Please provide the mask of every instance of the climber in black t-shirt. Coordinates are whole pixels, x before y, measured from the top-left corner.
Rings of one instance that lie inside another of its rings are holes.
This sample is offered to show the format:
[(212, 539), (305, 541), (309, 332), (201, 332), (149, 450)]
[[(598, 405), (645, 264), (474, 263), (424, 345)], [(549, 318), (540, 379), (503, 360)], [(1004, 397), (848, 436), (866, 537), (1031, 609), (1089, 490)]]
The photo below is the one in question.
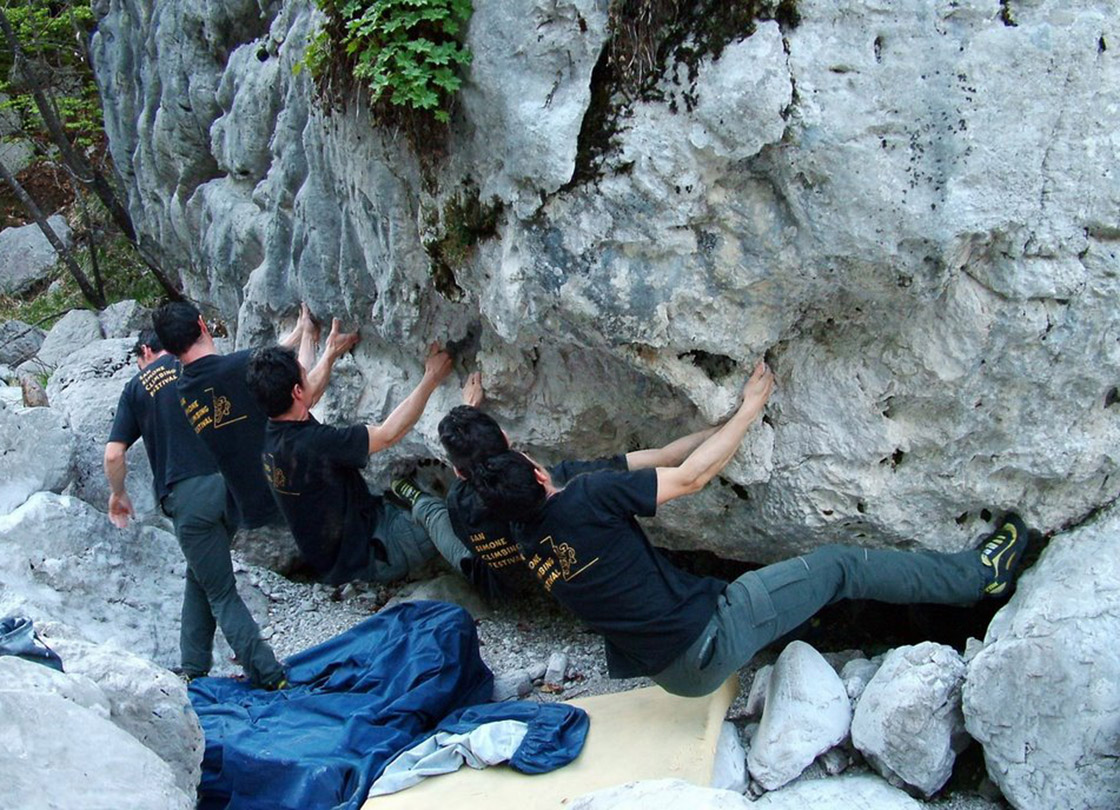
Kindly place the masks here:
[(760, 362), (744, 387), (741, 405), (729, 419), (677, 462), (629, 463), (630, 471), (598, 471), (579, 476), (560, 487), (547, 469), (513, 449), (494, 456), (468, 458), (470, 480), (492, 515), (514, 522), (512, 533), (527, 566), (547, 591), (605, 637), (608, 668), (613, 677), (649, 676), (670, 692), (693, 697), (713, 691), (761, 648), (799, 626), (826, 605), (843, 598), (865, 598), (896, 603), (970, 603), (985, 595), (1001, 596), (1008, 593), (1028, 540), (1028, 530), (1017, 516), (1008, 514), (982, 548), (953, 554), (876, 550), (834, 545), (745, 574), (733, 582), (694, 576), (675, 568), (651, 546), (636, 518), (653, 516), (661, 504), (698, 491), (725, 468), (769, 398), (774, 382), (771, 371)]
[(371, 454), (387, 449), (401, 439), (419, 419), (432, 393), (451, 372), (451, 356), (432, 343), (420, 383), (380, 424), (362, 424), (341, 428), (320, 424), (310, 412), (313, 401), (309, 377), (292, 350), (277, 346), (255, 350), (249, 363), (248, 385), (269, 421), (259, 461), (303, 556), (326, 583), (339, 584), (354, 580), (387, 582), (416, 572), (424, 563), (440, 554), (456, 569), (468, 552), (453, 534), (443, 501), (413, 489), (405, 495), (412, 506), (408, 512), (370, 493), (361, 472)]
[[(178, 357), (183, 368), (178, 387), (181, 406), (195, 431), (212, 454), (225, 480), (237, 511), (236, 525), (249, 529), (281, 523), (280, 513), (259, 464), (267, 419), (246, 386), (246, 374), (250, 351), (244, 350), (225, 355), (218, 353), (209, 329), (197, 308), (186, 302), (172, 302), (161, 307), (154, 315), (155, 329), (167, 350)], [(280, 341), (282, 345), (298, 347), (301, 360), (308, 364), (309, 396), (316, 402), (325, 389), (334, 363), (357, 343), (357, 333), (341, 333), (335, 320), (320, 360), (313, 366), (317, 329), (304, 305), (294, 330)]]
[(191, 427), (180, 406), (176, 383), (180, 376), (179, 362), (164, 350), (154, 331), (145, 329), (134, 348), (140, 370), (122, 391), (104, 455), (105, 471), (110, 485), (109, 516), (114, 525), (124, 529), (134, 512), (125, 484), (127, 470), (126, 451), (136, 440), (142, 437), (152, 471), (156, 501), (172, 519), (174, 530), (187, 564), (180, 633), (181, 673), (188, 679), (205, 675), (210, 671), (215, 628), (219, 626), (254, 685), (272, 689), (282, 683), (285, 674), (237, 591), (230, 553), (230, 535), (234, 526), (227, 513), (226, 487), (213, 459)]

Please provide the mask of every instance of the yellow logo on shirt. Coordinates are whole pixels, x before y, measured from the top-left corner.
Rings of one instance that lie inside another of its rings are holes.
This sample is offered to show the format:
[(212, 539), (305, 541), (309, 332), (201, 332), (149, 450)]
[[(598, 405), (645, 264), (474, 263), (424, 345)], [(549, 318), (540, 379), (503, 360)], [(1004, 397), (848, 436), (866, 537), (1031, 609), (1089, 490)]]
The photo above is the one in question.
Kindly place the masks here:
[(550, 592), (556, 581), (562, 578), (566, 583), (573, 580), (601, 559), (597, 557), (580, 566), (576, 549), (566, 542), (557, 543), (550, 534), (540, 541), (539, 545), (549, 545), (549, 552), (535, 554), (527, 563), (529, 567), (537, 576), (545, 590)]

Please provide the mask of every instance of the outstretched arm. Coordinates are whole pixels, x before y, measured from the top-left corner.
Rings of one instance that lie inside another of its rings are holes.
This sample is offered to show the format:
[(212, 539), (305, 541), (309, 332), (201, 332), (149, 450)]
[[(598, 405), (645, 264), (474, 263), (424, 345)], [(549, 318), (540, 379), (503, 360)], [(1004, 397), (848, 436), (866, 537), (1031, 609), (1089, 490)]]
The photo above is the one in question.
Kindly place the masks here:
[(282, 336), (277, 340), (278, 344), (287, 348), (291, 348), (296, 349), (299, 345), (308, 325), (312, 323), (309, 309), (305, 303), (301, 303), (300, 313), (292, 330), (288, 333)]
[(367, 426), (369, 437), (369, 454), (384, 450), (396, 443), (413, 427), (422, 414), (431, 395), (444, 379), (452, 372), (452, 358), (439, 347), (439, 343), (433, 343), (429, 348), (423, 378), (413, 391), (402, 401), (380, 425), (372, 424)]
[(477, 408), (480, 406), (484, 398), (484, 392), (481, 377), (481, 372), (474, 372), (469, 374), (461, 389), (462, 402), (465, 405)]
[(126, 452), (129, 446), (122, 442), (108, 442), (105, 447), (104, 458), (104, 468), (110, 488), (109, 504), (109, 517), (114, 526), (122, 529), (127, 527), (129, 519), (134, 515), (134, 510), (127, 492), (125, 484), (127, 471)]
[(744, 388), (742, 404), (733, 416), (693, 450), (679, 466), (657, 468), (657, 504), (660, 505), (681, 496), (699, 491), (724, 468), (734, 455), (747, 431), (761, 412), (773, 389), (774, 382), (773, 373), (764, 362), (759, 362)]
[(319, 361), (307, 373), (309, 401), (308, 407), (313, 407), (323, 395), (330, 378), (331, 371), (335, 362), (358, 342), (359, 336), (357, 332), (349, 333), (340, 333), (338, 318), (332, 320), (332, 326)]
[(718, 430), (718, 426), (693, 433), (680, 438), (660, 448), (653, 448), (630, 452), (626, 454), (627, 465), (629, 470), (634, 470), (653, 467), (670, 467), (679, 465), (701, 444)]

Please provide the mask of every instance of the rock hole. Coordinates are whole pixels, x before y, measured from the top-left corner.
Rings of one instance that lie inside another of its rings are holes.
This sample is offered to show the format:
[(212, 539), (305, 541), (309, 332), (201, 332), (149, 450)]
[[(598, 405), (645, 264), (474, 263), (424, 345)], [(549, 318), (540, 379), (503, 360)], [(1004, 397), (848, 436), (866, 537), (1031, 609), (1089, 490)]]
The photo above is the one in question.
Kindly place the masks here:
[(688, 361), (703, 371), (712, 381), (718, 381), (731, 375), (739, 369), (740, 364), (732, 358), (724, 355), (711, 353), (701, 350), (695, 350), (679, 354), (678, 359)]
[(866, 512), (866, 504), (861, 501), (857, 501), (856, 508), (858, 512), (862, 514)]
[(1103, 35), (1101, 35), (1098, 40), (1098, 53), (1104, 53), (1107, 49), (1107, 44), (1105, 39)]
[(955, 522), (959, 525), (964, 525), (968, 521), (969, 517), (969, 512), (964, 512), (955, 518)]
[(267, 49), (262, 47), (257, 50), (256, 54), (257, 60), (263, 63), (267, 61), (269, 57), (269, 53)]
[(882, 54), (883, 38), (881, 35), (876, 37), (873, 44), (875, 61), (881, 64), (882, 62)]
[(825, 509), (827, 510), (822, 510), (822, 514), (826, 516), (830, 516), (834, 514), (834, 511), (830, 509)]
[(985, 522), (991, 521), (992, 517), (992, 513), (987, 509), (983, 509), (980, 513), (981, 519)]
[(1107, 408), (1120, 401), (1120, 389), (1115, 386), (1108, 390), (1105, 396), (1104, 408), (1105, 406)]

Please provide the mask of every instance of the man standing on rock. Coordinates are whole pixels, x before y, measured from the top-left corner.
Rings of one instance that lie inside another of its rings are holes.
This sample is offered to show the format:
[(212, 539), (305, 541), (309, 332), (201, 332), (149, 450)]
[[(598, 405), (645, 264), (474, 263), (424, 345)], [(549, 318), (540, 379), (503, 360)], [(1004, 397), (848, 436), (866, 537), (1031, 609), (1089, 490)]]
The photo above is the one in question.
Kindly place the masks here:
[(439, 553), (457, 570), (469, 552), (454, 535), (443, 500), (425, 494), (409, 482), (399, 482), (394, 491), (411, 505), (410, 513), (370, 493), (360, 471), (373, 453), (383, 451), (400, 440), (417, 423), (432, 393), (452, 371), (451, 357), (432, 343), (419, 384), (380, 424), (362, 424), (341, 428), (320, 424), (309, 411), (318, 397), (310, 376), (291, 349), (278, 346), (255, 350), (248, 366), (248, 387), (269, 419), (260, 463), (302, 554), (325, 582), (336, 585), (355, 580), (385, 583), (413, 573)]
[(126, 450), (141, 437), (151, 465), (156, 501), (173, 520), (175, 534), (188, 565), (181, 616), (181, 672), (187, 680), (206, 675), (211, 668), (214, 631), (219, 626), (254, 686), (276, 688), (284, 681), (284, 672), (237, 591), (230, 553), (232, 523), (228, 520), (226, 488), (217, 466), (187, 421), (180, 404), (176, 384), (180, 376), (179, 362), (166, 351), (154, 331), (145, 329), (134, 348), (140, 372), (129, 381), (121, 395), (104, 456), (104, 468), (110, 485), (109, 518), (119, 528), (125, 528), (134, 512), (125, 484), (127, 469)]
[(774, 385), (773, 374), (760, 362), (744, 387), (742, 402), (736, 413), (676, 465), (590, 472), (558, 487), (549, 472), (526, 455), (511, 450), (492, 457), (475, 459), (470, 471), (471, 483), (494, 515), (514, 522), (513, 536), (528, 566), (546, 590), (605, 638), (608, 667), (612, 678), (648, 676), (669, 692), (689, 697), (710, 693), (765, 646), (801, 625), (826, 605), (844, 598), (873, 599), (893, 603), (970, 604), (985, 595), (1007, 594), (1028, 543), (1028, 530), (1018, 517), (1010, 514), (980, 549), (951, 554), (878, 550), (834, 545), (748, 573), (731, 582), (689, 574), (672, 566), (649, 543), (635, 517), (651, 517), (662, 503), (697, 492), (724, 469), (767, 402)]

